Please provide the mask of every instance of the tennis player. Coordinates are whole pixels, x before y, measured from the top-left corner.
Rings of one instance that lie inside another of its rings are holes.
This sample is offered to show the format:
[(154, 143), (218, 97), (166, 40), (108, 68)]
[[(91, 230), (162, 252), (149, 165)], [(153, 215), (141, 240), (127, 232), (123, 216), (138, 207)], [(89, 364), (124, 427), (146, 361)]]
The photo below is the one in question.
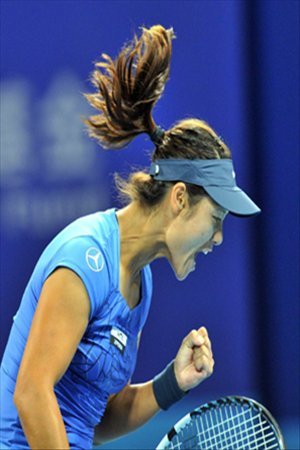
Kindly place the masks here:
[(129, 432), (142, 425), (161, 409), (166, 409), (213, 373), (214, 363), (210, 339), (204, 327), (192, 331), (184, 338), (175, 358), (155, 379), (136, 385), (130, 383), (136, 361), (139, 338), (147, 317), (151, 301), (152, 283), (149, 263), (160, 257), (167, 258), (177, 278), (182, 281), (196, 268), (196, 254), (209, 252), (222, 243), (222, 223), (228, 212), (241, 216), (257, 214), (260, 210), (246, 194), (237, 186), (230, 151), (209, 125), (197, 119), (182, 120), (166, 131), (155, 124), (152, 115), (153, 107), (162, 94), (169, 73), (173, 32), (160, 26), (142, 30), (141, 38), (136, 38), (120, 52), (115, 61), (103, 54), (104, 61), (96, 64), (93, 79), (96, 92), (85, 97), (99, 111), (85, 121), (91, 134), (105, 148), (122, 148), (140, 133), (148, 133), (155, 145), (149, 172), (133, 172), (127, 181), (117, 178), (118, 189), (130, 200), (122, 210), (111, 209), (80, 218), (61, 231), (44, 250), (30, 278), (14, 321), (1, 366), (1, 448), (67, 449), (71, 448), (90, 449), (94, 442), (101, 443)]

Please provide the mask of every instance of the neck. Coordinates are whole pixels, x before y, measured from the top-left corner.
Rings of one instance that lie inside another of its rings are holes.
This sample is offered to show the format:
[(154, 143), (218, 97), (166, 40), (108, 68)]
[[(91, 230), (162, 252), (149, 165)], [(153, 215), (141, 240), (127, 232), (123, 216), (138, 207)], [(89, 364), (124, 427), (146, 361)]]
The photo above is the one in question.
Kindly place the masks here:
[(119, 223), (120, 229), (121, 265), (124, 271), (128, 273), (132, 279), (136, 279), (139, 275), (141, 269), (155, 259), (167, 255), (167, 249), (165, 243), (165, 218), (156, 212), (151, 212), (145, 211), (137, 204), (134, 202), (128, 206), (118, 211), (117, 216)]

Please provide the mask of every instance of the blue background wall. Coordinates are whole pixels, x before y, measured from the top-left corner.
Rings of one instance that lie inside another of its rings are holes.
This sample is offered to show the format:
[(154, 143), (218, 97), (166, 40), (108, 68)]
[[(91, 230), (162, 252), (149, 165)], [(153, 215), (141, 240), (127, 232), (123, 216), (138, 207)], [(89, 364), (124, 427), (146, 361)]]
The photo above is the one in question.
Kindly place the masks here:
[(88, 80), (94, 62), (103, 51), (115, 57), (125, 40), (129, 40), (141, 25), (150, 26), (157, 23), (174, 28), (177, 38), (174, 42), (171, 75), (164, 94), (154, 112), (155, 121), (166, 128), (181, 118), (195, 116), (207, 120), (231, 147), (240, 184), (248, 191), (262, 208), (264, 214), (248, 220), (227, 217), (224, 229), (224, 244), (209, 256), (199, 258), (196, 271), (183, 283), (176, 280), (166, 261), (158, 261), (153, 264), (154, 284), (153, 305), (144, 331), (134, 381), (141, 381), (152, 377), (174, 356), (183, 337), (193, 328), (206, 325), (213, 341), (216, 364), (214, 376), (190, 394), (196, 405), (219, 395), (236, 394), (253, 396), (267, 405), (278, 419), (299, 416), (299, 192), (298, 188), (299, 170), (299, 30), (298, 1), (155, 1), (47, 1), (1, 1), (1, 7), (1, 285), (1, 355), (4, 349), (11, 324), (26, 283), (43, 248), (62, 227), (78, 216), (118, 204), (112, 181), (113, 172), (127, 173), (132, 165), (147, 167), (152, 146), (147, 136), (138, 137), (126, 150), (106, 153), (86, 136), (80, 118), (91, 112), (81, 94), (92, 90)]

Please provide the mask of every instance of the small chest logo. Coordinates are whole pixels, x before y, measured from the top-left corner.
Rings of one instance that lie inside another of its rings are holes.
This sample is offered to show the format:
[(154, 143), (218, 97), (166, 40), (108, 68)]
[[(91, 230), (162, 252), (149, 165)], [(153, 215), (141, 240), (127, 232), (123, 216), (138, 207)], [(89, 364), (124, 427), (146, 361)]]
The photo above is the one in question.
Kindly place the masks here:
[(91, 247), (87, 250), (86, 255), (86, 261), (90, 269), (95, 272), (99, 272), (103, 269), (104, 265), (104, 259), (102, 254), (98, 247)]
[(113, 344), (123, 355), (125, 350), (127, 342), (127, 336), (122, 331), (115, 327), (113, 327), (111, 331), (110, 339), (110, 343)]

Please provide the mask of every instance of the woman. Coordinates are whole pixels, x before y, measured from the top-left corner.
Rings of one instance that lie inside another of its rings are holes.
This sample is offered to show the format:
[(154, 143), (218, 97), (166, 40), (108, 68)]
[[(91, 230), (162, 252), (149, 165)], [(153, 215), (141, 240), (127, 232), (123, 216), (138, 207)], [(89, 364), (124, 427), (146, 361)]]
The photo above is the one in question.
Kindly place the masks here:
[(122, 148), (140, 133), (148, 133), (155, 144), (150, 173), (133, 173), (127, 181), (116, 179), (121, 193), (129, 198), (129, 204), (121, 210), (112, 209), (78, 219), (60, 232), (44, 251), (36, 266), (26, 289), (11, 332), (1, 367), (1, 439), (3, 448), (91, 448), (95, 432), (97, 442), (103, 442), (133, 430), (147, 421), (159, 410), (167, 408), (212, 374), (214, 362), (208, 333), (204, 327), (190, 332), (184, 339), (173, 362), (153, 380), (137, 385), (129, 384), (134, 369), (139, 338), (149, 310), (152, 285), (149, 264), (158, 257), (168, 258), (178, 280), (183, 280), (195, 267), (195, 259), (198, 252), (207, 253), (222, 242), (222, 224), (227, 212), (239, 215), (251, 215), (261, 211), (236, 185), (230, 151), (208, 124), (196, 119), (182, 120), (166, 131), (155, 125), (152, 115), (153, 106), (160, 97), (169, 74), (173, 31), (155, 25), (148, 30), (143, 28), (142, 36), (123, 49), (115, 61), (103, 54), (105, 62), (98, 63), (92, 77), (97, 92), (86, 97), (99, 113), (85, 121), (91, 134), (105, 148)]

